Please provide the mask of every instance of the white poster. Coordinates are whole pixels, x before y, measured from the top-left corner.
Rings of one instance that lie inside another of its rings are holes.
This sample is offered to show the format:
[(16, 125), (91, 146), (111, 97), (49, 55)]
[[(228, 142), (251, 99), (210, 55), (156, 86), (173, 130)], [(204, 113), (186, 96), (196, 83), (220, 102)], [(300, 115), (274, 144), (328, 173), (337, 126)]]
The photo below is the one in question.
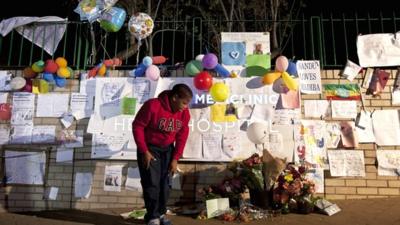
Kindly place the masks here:
[(383, 176), (399, 176), (400, 168), (400, 150), (377, 150), (378, 170), (378, 175)]
[(15, 92), (17, 93), (13, 93), (12, 111), (11, 124), (14, 125), (33, 125), (33, 118), (35, 102), (35, 95), (31, 93), (23, 92)]
[(90, 117), (93, 111), (93, 100), (95, 100), (86, 94), (78, 93), (71, 93), (70, 108), (72, 114), (76, 119), (77, 120)]
[(8, 95), (8, 94), (6, 91), (5, 93), (1, 92), (0, 95), (0, 104), (5, 103), (7, 103)]
[[(377, 110), (373, 112), (372, 116), (373, 128), (376, 141), (376, 144), (380, 146), (389, 146), (400, 145), (400, 133), (399, 110)], [(384, 131), (391, 131), (389, 132), (382, 132)]]
[(55, 143), (56, 136), (55, 132), (56, 130), (56, 126), (51, 126), (46, 125), (42, 126), (34, 126), (32, 132), (32, 143)]
[(0, 145), (3, 145), (8, 144), (10, 136), (10, 127), (8, 125), (4, 124), (0, 124)]
[(53, 93), (55, 94), (40, 94), (38, 95), (37, 106), (36, 117), (61, 117), (64, 113), (68, 112), (69, 102), (69, 94), (58, 94)]
[(351, 100), (333, 100), (331, 101), (332, 117), (334, 119), (355, 119), (357, 116), (357, 101)]
[(33, 126), (29, 125), (12, 125), (10, 131), (10, 138), (9, 143), (14, 144), (30, 144), (32, 141), (32, 136)]
[(362, 69), (362, 67), (361, 67), (355, 63), (349, 60), (347, 60), (347, 62), (342, 74), (345, 78), (351, 81), (355, 78)]
[(300, 80), (300, 89), (301, 93), (308, 94), (321, 94), (322, 88), (321, 81), (320, 66), (320, 62), (317, 60), (310, 60), (302, 61), (304, 60), (300, 60), (296, 62), (297, 73)]
[(136, 191), (143, 192), (140, 180), (141, 180), (140, 175), (139, 168), (137, 167), (133, 168), (128, 166), (127, 179), (125, 183), (125, 187), (127, 190), (131, 190)]
[(90, 197), (92, 185), (93, 176), (92, 173), (85, 173), (79, 172), (75, 174), (75, 176), (74, 193), (76, 198), (82, 198), (86, 199)]
[(317, 118), (322, 119), (330, 116), (330, 106), (329, 101), (325, 100), (304, 100), (304, 111), (305, 117), (310, 118)]
[(13, 151), (5, 150), (5, 177), (6, 183), (13, 184), (29, 184), (40, 185), (44, 184), (44, 180), (46, 160), (46, 155), (44, 151), (40, 152), (33, 152)]
[(328, 150), (329, 165), (331, 176), (350, 176), (365, 177), (365, 173), (364, 152), (361, 150)]
[(399, 32), (395, 33), (381, 33), (375, 34), (359, 35), (357, 38), (357, 50), (360, 66), (365, 68), (368, 67), (396, 66), (400, 66), (400, 33)]
[(105, 167), (104, 182), (104, 191), (110, 191), (119, 192), (121, 191), (122, 173), (122, 169), (123, 165), (114, 165), (112, 166), (107, 166)]

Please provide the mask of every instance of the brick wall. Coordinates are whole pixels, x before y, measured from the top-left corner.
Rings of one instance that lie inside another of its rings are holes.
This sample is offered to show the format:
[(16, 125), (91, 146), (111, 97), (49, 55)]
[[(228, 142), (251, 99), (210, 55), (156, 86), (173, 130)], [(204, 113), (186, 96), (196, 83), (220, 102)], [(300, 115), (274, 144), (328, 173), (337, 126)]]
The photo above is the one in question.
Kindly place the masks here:
[[(136, 161), (120, 160), (107, 160), (91, 159), (91, 135), (84, 132), (84, 147), (74, 149), (74, 164), (61, 164), (55, 162), (56, 154), (56, 146), (24, 145), (16, 145), (0, 146), (0, 152), (3, 156), (3, 151), (16, 149), (25, 150), (46, 150), (47, 161), (45, 185), (13, 185), (0, 188), (0, 211), (12, 211), (58, 209), (72, 208), (81, 209), (106, 208), (125, 208), (140, 207), (144, 205), (141, 193), (124, 189), (120, 192), (105, 192), (103, 188), (104, 170), (106, 165), (123, 165), (123, 175), (127, 174), (127, 167), (136, 167)], [(363, 150), (365, 157), (366, 177), (360, 178), (349, 177), (341, 178), (330, 177), (329, 171), (325, 171), (325, 191), (323, 195), (328, 199), (351, 199), (391, 197), (400, 195), (400, 180), (396, 177), (385, 177), (377, 175), (376, 151), (377, 147), (375, 144), (360, 144), (358, 149)], [(218, 183), (228, 174), (225, 163), (195, 162), (182, 162), (179, 167), (184, 172), (182, 179), (182, 191), (171, 191), (170, 204), (181, 202), (190, 202), (198, 200), (197, 190), (210, 184)], [(396, 71), (390, 71), (392, 75), (381, 97), (364, 96), (364, 104), (367, 109), (383, 109), (394, 108), (391, 104), (391, 93)], [(91, 172), (93, 176), (93, 183), (91, 195), (88, 199), (78, 199), (74, 197), (74, 176), (75, 172)], [(323, 83), (348, 83), (350, 82), (339, 77), (340, 70), (329, 70), (321, 72)], [(59, 187), (58, 200), (43, 200), (44, 188), (52, 186)], [(57, 130), (61, 130), (59, 119), (53, 118), (34, 118), (34, 125), (57, 125)], [(65, 88), (55, 88), (55, 92), (79, 92), (79, 80), (70, 80)], [(84, 119), (73, 123), (70, 129), (85, 130), (89, 119)], [(322, 99), (323, 95), (302, 95), (302, 99)], [(125, 76), (124, 71), (113, 71), (112, 76)], [(3, 174), (3, 168), (4, 160), (0, 160), (0, 174)], [(400, 149), (400, 146), (394, 146), (381, 149)], [(352, 81), (361, 83), (361, 79)], [(17, 75), (21, 71), (14, 71)], [(123, 183), (127, 177), (123, 176)]]

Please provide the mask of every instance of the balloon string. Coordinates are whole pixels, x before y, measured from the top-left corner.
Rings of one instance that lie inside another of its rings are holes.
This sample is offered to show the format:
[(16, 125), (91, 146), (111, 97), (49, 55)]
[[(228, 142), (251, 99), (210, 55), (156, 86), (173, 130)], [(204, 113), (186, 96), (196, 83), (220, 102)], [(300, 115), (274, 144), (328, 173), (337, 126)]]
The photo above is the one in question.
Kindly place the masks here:
[(139, 65), (139, 58), (140, 52), (141, 40), (139, 37), (138, 41), (137, 50), (136, 65)]

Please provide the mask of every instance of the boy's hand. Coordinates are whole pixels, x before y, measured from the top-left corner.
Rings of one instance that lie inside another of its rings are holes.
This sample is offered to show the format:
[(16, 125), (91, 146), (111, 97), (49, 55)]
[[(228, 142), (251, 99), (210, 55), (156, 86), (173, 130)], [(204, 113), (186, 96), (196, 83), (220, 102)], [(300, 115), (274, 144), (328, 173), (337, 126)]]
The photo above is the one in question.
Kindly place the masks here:
[(149, 169), (151, 161), (151, 160), (155, 160), (154, 156), (152, 155), (150, 151), (146, 151), (144, 155), (144, 165), (146, 169)]
[(175, 159), (173, 159), (170, 164), (169, 169), (170, 174), (173, 175), (177, 170), (178, 161)]

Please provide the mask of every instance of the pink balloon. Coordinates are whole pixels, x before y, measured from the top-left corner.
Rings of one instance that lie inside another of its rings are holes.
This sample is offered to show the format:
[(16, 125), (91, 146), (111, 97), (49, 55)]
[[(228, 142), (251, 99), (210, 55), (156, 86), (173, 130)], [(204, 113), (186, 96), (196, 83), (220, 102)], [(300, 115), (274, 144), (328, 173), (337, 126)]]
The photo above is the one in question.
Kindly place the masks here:
[(155, 81), (159, 79), (160, 75), (160, 71), (158, 67), (154, 65), (151, 65), (147, 67), (145, 74), (148, 79)]
[(283, 72), (287, 70), (289, 64), (288, 59), (284, 56), (280, 56), (276, 59), (275, 66), (275, 70), (281, 72)]

